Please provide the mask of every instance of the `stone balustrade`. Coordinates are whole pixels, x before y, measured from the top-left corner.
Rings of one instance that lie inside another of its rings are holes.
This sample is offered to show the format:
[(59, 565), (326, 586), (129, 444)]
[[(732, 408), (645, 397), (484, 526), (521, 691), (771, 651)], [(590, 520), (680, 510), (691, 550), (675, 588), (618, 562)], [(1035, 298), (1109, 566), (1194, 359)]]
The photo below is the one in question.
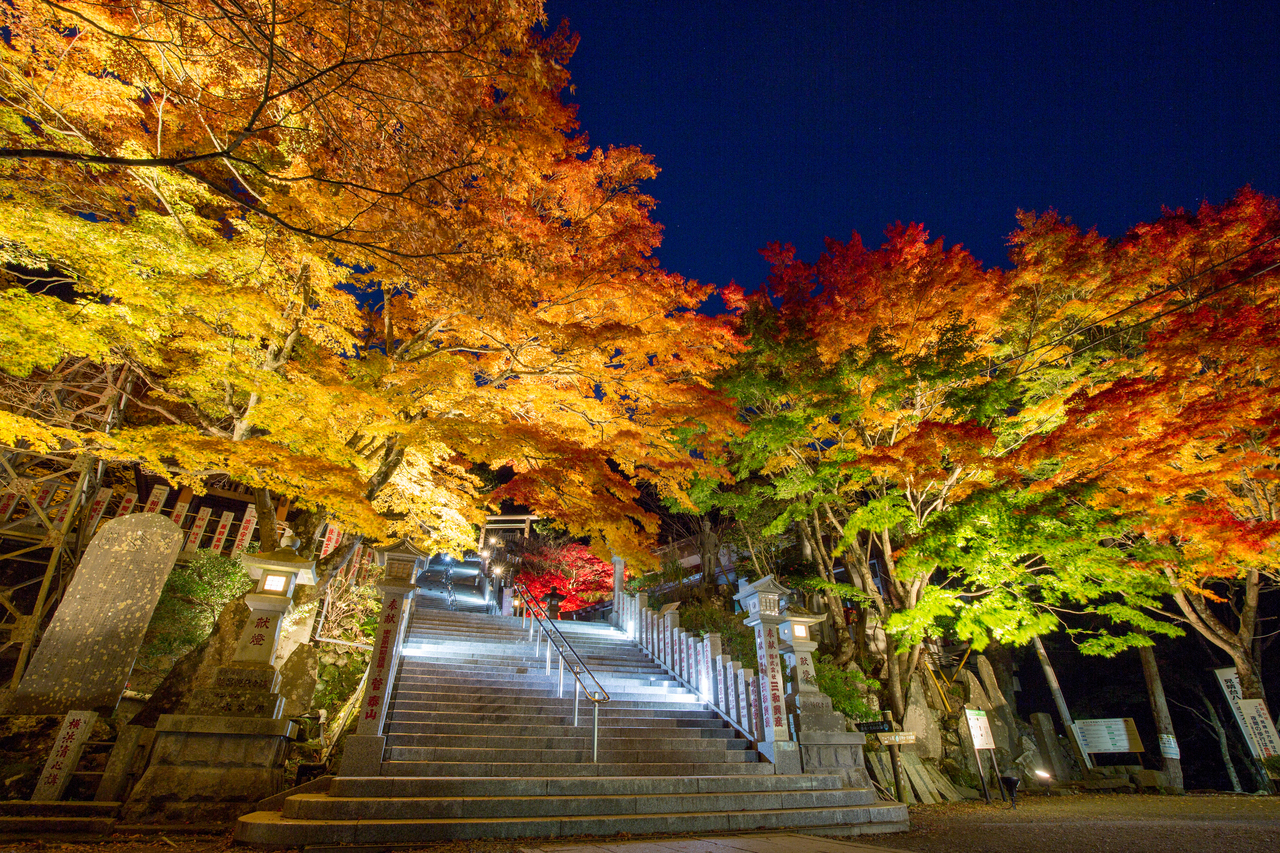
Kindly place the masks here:
[(763, 704), (760, 697), (761, 683), (754, 670), (725, 655), (719, 634), (713, 633), (702, 636), (694, 636), (680, 627), (678, 613), (673, 609), (662, 614), (649, 608), (647, 594), (642, 592), (635, 595), (623, 594), (621, 601), (621, 628), (656, 661), (685, 685), (693, 689), (728, 722), (753, 741), (758, 742), (766, 739), (760, 709)]

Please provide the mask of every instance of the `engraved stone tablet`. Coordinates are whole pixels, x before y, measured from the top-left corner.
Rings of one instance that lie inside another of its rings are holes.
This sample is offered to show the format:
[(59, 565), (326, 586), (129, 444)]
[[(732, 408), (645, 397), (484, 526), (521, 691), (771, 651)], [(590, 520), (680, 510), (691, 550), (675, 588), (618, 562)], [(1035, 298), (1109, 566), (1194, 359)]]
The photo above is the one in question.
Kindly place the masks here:
[(107, 522), (89, 545), (68, 590), (33, 657), (13, 699), (12, 714), (59, 714), (78, 709), (92, 709), (109, 714), (118, 703), (160, 594), (183, 543), (183, 531), (169, 519), (157, 513), (123, 516)]

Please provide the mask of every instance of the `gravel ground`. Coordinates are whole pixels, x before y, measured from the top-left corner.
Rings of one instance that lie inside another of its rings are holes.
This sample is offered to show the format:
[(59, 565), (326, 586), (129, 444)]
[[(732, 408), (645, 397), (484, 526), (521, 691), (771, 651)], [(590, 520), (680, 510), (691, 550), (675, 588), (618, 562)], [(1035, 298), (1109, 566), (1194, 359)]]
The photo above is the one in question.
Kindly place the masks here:
[(1015, 811), (997, 800), (993, 807), (977, 801), (910, 808), (912, 831), (881, 837), (884, 846), (920, 853), (1190, 853), (1280, 853), (1280, 797), (1213, 795), (1163, 796), (1085, 794), (1061, 797), (1023, 796)]
[[(1100, 794), (1059, 797), (1023, 796), (1016, 811), (1000, 803), (967, 802), (911, 807), (911, 832), (851, 839), (859, 843), (918, 853), (1280, 853), (1280, 798), (1221, 795), (1191, 795), (1182, 797)], [(248, 853), (249, 848), (235, 847), (229, 835), (171, 833), (164, 835), (114, 835), (109, 840), (88, 842), (36, 841), (0, 842), (0, 853)], [(443, 842), (414, 849), (423, 853), (518, 853), (521, 849), (564, 844), (570, 839), (550, 841)], [(604, 843), (616, 844), (625, 839), (611, 839)]]

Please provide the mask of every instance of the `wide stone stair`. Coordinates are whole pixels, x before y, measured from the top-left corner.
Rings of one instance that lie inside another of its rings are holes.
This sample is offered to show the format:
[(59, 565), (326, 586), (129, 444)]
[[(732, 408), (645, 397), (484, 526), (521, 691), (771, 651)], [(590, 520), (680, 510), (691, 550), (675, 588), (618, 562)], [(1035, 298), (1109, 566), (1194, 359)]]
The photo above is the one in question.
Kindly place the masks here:
[(566, 669), (563, 696), (558, 696), (558, 661), (553, 655), (550, 675), (518, 619), (419, 608), (410, 627), (385, 729), (386, 743), (380, 777), (338, 777), (326, 793), (299, 793), (285, 799), (282, 812), (256, 812), (240, 819), (235, 838), (258, 845), (400, 844), (450, 839), (738, 832), (786, 828), (837, 836), (899, 830), (907, 825), (904, 805), (877, 802), (871, 789), (843, 789), (839, 777), (823, 775), (780, 776), (736, 731), (619, 632), (596, 623), (558, 622), (558, 627), (611, 696), (599, 709), (598, 761), (592, 762), (592, 707), (580, 697), (578, 725), (574, 726), (574, 681)]

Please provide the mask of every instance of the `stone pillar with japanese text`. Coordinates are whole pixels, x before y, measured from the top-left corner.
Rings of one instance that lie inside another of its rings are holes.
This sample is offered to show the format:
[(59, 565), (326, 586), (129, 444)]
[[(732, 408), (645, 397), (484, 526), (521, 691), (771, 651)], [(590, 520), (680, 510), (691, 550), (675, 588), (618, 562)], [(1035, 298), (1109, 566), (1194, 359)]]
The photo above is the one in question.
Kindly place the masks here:
[(748, 614), (744, 623), (755, 631), (759, 669), (760, 709), (763, 723), (757, 750), (775, 765), (775, 771), (780, 774), (796, 774), (801, 772), (801, 763), (797, 745), (791, 739), (786, 717), (785, 687), (780, 656), (778, 627), (784, 621), (780, 606), (782, 598), (789, 592), (770, 575), (751, 584), (741, 581), (739, 593), (735, 596)]
[(392, 548), (379, 553), (379, 560), (385, 560), (385, 572), (377, 586), (382, 594), (382, 604), (357, 724), (356, 732), (347, 738), (338, 776), (380, 776), (385, 741), (383, 727), (411, 608), (415, 587), (413, 574), (416, 558), (424, 556), (405, 541)]

